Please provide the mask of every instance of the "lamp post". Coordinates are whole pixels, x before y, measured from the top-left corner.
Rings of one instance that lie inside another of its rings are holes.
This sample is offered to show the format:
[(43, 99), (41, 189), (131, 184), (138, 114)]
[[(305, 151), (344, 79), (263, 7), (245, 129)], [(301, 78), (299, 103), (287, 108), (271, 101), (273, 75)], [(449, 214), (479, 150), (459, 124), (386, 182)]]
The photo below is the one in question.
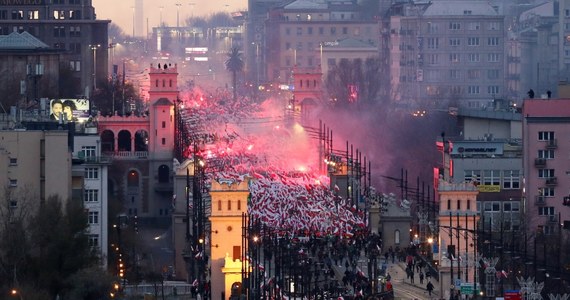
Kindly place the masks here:
[(97, 62), (96, 57), (97, 59), (96, 53), (97, 55), (97, 49), (98, 49), (102, 46), (99, 44), (95, 44), (93, 45), (89, 45), (90, 48), (93, 52), (93, 70), (92, 75), (93, 83), (93, 92), (97, 89), (96, 84), (96, 70)]

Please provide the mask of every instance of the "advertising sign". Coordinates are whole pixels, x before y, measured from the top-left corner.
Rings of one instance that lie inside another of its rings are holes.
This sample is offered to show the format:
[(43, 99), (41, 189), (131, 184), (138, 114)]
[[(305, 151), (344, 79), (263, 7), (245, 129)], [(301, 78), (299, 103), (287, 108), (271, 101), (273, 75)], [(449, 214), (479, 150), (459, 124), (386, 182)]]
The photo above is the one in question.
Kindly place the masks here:
[(84, 122), (88, 120), (89, 116), (89, 100), (85, 99), (52, 99), (50, 102), (50, 119), (54, 121), (69, 122)]

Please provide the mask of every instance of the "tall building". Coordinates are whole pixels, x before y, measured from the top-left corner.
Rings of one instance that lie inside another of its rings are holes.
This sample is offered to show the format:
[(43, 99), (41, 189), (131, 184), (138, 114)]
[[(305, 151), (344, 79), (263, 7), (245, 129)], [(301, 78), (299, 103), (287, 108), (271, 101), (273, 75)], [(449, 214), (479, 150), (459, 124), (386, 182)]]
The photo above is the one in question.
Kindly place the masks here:
[(499, 14), (489, 3), (481, 1), (435, 1), (415, 4), (399, 4), (394, 6), (391, 18), (390, 33), (392, 38), (390, 71), (392, 75), (392, 93), (393, 100), (405, 106), (433, 107), (453, 105), (475, 108), (487, 105), (495, 98), (501, 98), (505, 91), (505, 55), (506, 29), (504, 25), (504, 16)]
[(77, 201), (82, 203), (87, 213), (88, 227), (87, 231), (89, 245), (99, 253), (101, 260), (101, 266), (106, 267), (108, 254), (108, 213), (107, 190), (107, 170), (110, 160), (101, 157), (99, 137), (94, 133), (86, 134), (83, 126), (76, 126), (81, 130), (76, 132), (75, 124), (58, 124), (54, 122), (25, 122), (27, 129), (8, 129), (0, 131), (0, 185), (9, 189), (14, 197), (9, 204), (12, 209), (28, 209), (31, 217), (39, 207), (40, 203), (52, 196), (58, 196), (64, 203), (68, 201)]
[(265, 24), (266, 33), (265, 44), (255, 43), (255, 54), (254, 61), (262, 66), (266, 66), (265, 70), (259, 70), (261, 79), (265, 78), (269, 81), (285, 84), (290, 84), (292, 79), (292, 71), (295, 66), (306, 68), (317, 67), (324, 63), (321, 59), (322, 47), (336, 44), (345, 39), (353, 39), (372, 46), (377, 47), (380, 34), (378, 20), (363, 17), (361, 9), (355, 2), (344, 3), (301, 1), (295, 1), (281, 7), (271, 9)]
[(80, 95), (91, 95), (96, 86), (98, 81), (107, 80), (108, 72), (108, 25), (111, 20), (97, 20), (95, 10), (92, 4), (92, 0), (40, 0), (36, 1), (5, 1), (0, 4), (0, 34), (6, 35), (12, 32), (27, 32), (51, 47), (57, 49), (64, 50), (61, 61), (70, 68), (73, 74), (74, 81), (68, 84), (80, 87)]
[(570, 146), (566, 138), (570, 132), (568, 124), (570, 113), (570, 101), (566, 99), (525, 99), (523, 106), (523, 138), (525, 163), (524, 161), (525, 178), (526, 220), (528, 228), (545, 235), (552, 235), (557, 234), (564, 223), (570, 221), (570, 197), (568, 193), (570, 189), (570, 183), (566, 178), (570, 169), (566, 153)]

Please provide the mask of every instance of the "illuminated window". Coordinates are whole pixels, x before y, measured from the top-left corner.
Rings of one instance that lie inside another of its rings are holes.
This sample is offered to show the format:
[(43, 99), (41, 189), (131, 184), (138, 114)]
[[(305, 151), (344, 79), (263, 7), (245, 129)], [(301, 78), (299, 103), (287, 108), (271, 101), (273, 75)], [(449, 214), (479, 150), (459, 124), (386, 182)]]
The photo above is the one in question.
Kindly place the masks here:
[(400, 232), (399, 230), (395, 230), (394, 235), (394, 241), (396, 245), (399, 245), (400, 243)]
[(128, 175), (127, 178), (127, 186), (130, 187), (138, 187), (139, 185), (139, 174), (137, 171), (133, 170), (131, 170)]

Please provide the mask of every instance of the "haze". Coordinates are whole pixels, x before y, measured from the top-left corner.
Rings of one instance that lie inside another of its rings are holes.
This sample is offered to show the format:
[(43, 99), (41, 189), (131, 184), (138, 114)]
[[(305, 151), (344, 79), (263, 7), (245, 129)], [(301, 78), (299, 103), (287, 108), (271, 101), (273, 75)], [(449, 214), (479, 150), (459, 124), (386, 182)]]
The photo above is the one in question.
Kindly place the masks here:
[[(168, 26), (176, 26), (177, 14), (177, 9), (179, 8), (179, 15), (180, 25), (185, 25), (184, 20), (189, 17), (194, 16), (207, 16), (215, 12), (232, 12), (247, 9), (247, 0), (148, 0), (144, 0), (144, 24), (150, 28), (158, 26), (162, 17), (162, 21)], [(112, 20), (112, 24), (119, 26), (126, 34), (132, 33), (133, 23), (133, 14), (134, 0), (93, 0), (92, 3), (95, 8), (97, 19), (105, 20), (106, 19)], [(177, 4), (181, 4), (178, 8)]]

